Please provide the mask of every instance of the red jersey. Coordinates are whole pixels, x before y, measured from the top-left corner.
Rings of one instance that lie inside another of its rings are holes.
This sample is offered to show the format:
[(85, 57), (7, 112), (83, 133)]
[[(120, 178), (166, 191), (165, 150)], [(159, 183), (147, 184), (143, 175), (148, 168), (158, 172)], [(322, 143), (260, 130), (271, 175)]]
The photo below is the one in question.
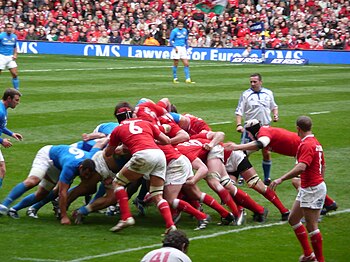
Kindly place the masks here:
[(185, 114), (184, 116), (188, 117), (190, 120), (190, 124), (187, 131), (190, 135), (190, 136), (201, 133), (203, 131), (211, 131), (211, 129), (206, 122), (202, 119), (197, 117), (190, 114)]
[(156, 104), (152, 102), (146, 102), (142, 103), (137, 106), (136, 107), (134, 112), (138, 118), (148, 121), (149, 121), (155, 124), (160, 125), (158, 118), (166, 113), (167, 113), (165, 106), (163, 102), (159, 102)]
[(209, 152), (203, 148), (203, 144), (210, 143), (210, 140), (206, 139), (199, 138), (197, 139), (191, 139), (188, 141), (181, 143), (176, 146), (176, 148), (192, 162), (198, 157), (199, 158), (204, 162), (206, 162), (207, 156)]
[(132, 154), (142, 150), (149, 149), (160, 149), (155, 142), (154, 139), (159, 137), (161, 131), (151, 123), (147, 121), (143, 121), (142, 119), (133, 119), (129, 119), (122, 121), (120, 125), (115, 128), (111, 134), (109, 144), (111, 146), (117, 146), (121, 143), (127, 146), (131, 153)]
[(259, 131), (257, 135), (258, 139), (265, 136), (269, 138), (270, 138), (270, 142), (267, 146), (267, 150), (280, 154), (295, 157), (299, 146), (301, 141), (300, 137), (295, 133), (282, 128), (279, 128), (267, 126), (262, 126)]
[(162, 150), (165, 155), (167, 164), (169, 164), (171, 160), (178, 159), (182, 154), (175, 148), (171, 145), (158, 145), (158, 147)]
[(324, 169), (325, 163), (324, 155), (323, 150), (321, 145), (313, 135), (309, 135), (303, 138), (297, 152), (297, 162), (306, 164), (307, 166), (306, 170), (301, 174), (301, 187), (304, 188), (318, 185), (324, 181), (322, 174), (322, 170)]

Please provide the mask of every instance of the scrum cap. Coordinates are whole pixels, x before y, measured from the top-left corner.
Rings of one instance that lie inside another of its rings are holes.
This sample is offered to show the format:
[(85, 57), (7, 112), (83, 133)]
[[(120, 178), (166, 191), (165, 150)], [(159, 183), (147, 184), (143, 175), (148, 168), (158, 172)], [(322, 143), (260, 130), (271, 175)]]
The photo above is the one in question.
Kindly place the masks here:
[(119, 123), (120, 123), (124, 120), (127, 119), (132, 118), (132, 110), (130, 108), (126, 107), (123, 107), (118, 109), (115, 115)]
[(260, 129), (261, 125), (262, 124), (258, 121), (260, 120), (254, 119), (252, 119), (245, 122), (245, 129), (249, 132), (250, 132), (255, 138), (257, 134)]

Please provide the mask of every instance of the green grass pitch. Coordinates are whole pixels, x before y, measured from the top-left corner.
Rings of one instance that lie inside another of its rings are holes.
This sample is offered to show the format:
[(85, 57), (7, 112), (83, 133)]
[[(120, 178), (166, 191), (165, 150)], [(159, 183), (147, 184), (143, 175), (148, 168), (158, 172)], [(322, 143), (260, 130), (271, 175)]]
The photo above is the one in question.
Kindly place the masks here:
[[(18, 60), (22, 93), (21, 104), (14, 110), (9, 110), (8, 128), (23, 135), (25, 141), (17, 142), (9, 149), (1, 149), (6, 159), (7, 173), (0, 195), (1, 202), (13, 186), (22, 181), (27, 175), (36, 152), (43, 146), (49, 144), (69, 144), (80, 140), (82, 133), (91, 131), (100, 123), (114, 120), (113, 111), (115, 104), (120, 101), (128, 101), (134, 104), (143, 96), (156, 100), (166, 96), (178, 107), (179, 112), (188, 112), (201, 117), (211, 124), (213, 129), (225, 131), (227, 140), (239, 142), (239, 134), (235, 132), (234, 113), (240, 93), (248, 87), (250, 73), (260, 72), (263, 76), (264, 86), (273, 89), (280, 113), (280, 121), (273, 125), (295, 131), (295, 119), (301, 115), (310, 115), (314, 122), (314, 132), (324, 147), (327, 165), (326, 179), (329, 195), (337, 201), (339, 209), (335, 214), (325, 217), (320, 225), (324, 241), (324, 251), (327, 262), (348, 261), (350, 233), (350, 211), (348, 174), (350, 167), (350, 66), (338, 65), (283, 66), (263, 65), (238, 65), (225, 62), (208, 62), (192, 61), (190, 67), (192, 78), (197, 84), (187, 86), (184, 82), (183, 66), (179, 66), (180, 85), (173, 85), (170, 60), (147, 60), (114, 58), (32, 55), (20, 55)], [(20, 220), (14, 220), (8, 217), (0, 217), (0, 261), (139, 261), (143, 255), (151, 249), (159, 246), (164, 228), (163, 222), (154, 207), (148, 208), (146, 218), (136, 217), (136, 225), (114, 235), (107, 230), (116, 223), (118, 218), (96, 213), (91, 214), (82, 225), (61, 226), (54, 217), (51, 205), (47, 205), (40, 212), (37, 220), (26, 217), (25, 210), (20, 210)], [(280, 222), (280, 216), (276, 208), (253, 190), (243, 187), (257, 202), (267, 207), (270, 212), (266, 224), (260, 224), (252, 222), (252, 213), (248, 210), (247, 223), (239, 227), (220, 227), (216, 225), (220, 217), (211, 210), (204, 208), (213, 216), (213, 222), (204, 231), (193, 231), (197, 223), (184, 213), (178, 228), (185, 231), (191, 239), (189, 255), (194, 262), (211, 261), (242, 261), (246, 262), (263, 261), (297, 261), (302, 251), (289, 224)], [(273, 154), (272, 178), (276, 178), (293, 167), (294, 159)], [(297, 193), (289, 182), (285, 182), (276, 191), (287, 207), (291, 207)], [(262, 176), (261, 153), (254, 153), (251, 159), (258, 173)], [(11, 87), (10, 74), (4, 71), (0, 77), (1, 88)], [(82, 206), (83, 200), (78, 199), (69, 210)], [(202, 181), (200, 185), (203, 191), (211, 192)], [(137, 213), (133, 206), (133, 214)]]

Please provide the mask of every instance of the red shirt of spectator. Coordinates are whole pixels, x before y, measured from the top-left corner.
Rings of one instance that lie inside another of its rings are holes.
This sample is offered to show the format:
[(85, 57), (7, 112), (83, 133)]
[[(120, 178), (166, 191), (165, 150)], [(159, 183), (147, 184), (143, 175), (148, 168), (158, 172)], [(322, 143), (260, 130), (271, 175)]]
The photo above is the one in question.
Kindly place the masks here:
[(237, 34), (238, 38), (245, 37), (245, 35), (250, 33), (250, 28), (249, 30), (248, 25), (247, 23), (243, 23), (243, 26), (239, 28)]

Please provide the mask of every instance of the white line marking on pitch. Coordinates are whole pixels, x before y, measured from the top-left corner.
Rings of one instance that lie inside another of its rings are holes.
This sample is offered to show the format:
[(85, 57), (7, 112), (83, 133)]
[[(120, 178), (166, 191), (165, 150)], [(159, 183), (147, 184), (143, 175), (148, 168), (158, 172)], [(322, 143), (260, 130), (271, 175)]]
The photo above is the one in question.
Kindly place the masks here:
[[(279, 222), (254, 226), (249, 226), (231, 230), (218, 232), (208, 235), (203, 235), (190, 238), (190, 241), (201, 239), (206, 239), (228, 234), (233, 233), (237, 233), (248, 230), (255, 229), (271, 227), (281, 225), (287, 223), (286, 221), (284, 222)], [(157, 248), (161, 246), (161, 244), (155, 244), (151, 245), (133, 248), (106, 253), (98, 255), (84, 257), (72, 260), (64, 261), (67, 262), (77, 262), (84, 261), (97, 258), (106, 257), (119, 254), (127, 253), (140, 250), (153, 248)], [(28, 258), (18, 257), (14, 257), (14, 259), (23, 261), (44, 262), (65, 262), (62, 260), (44, 259)], [(327, 216), (331, 216), (339, 214), (348, 213), (350, 212), (350, 209), (345, 209), (343, 210), (335, 211), (331, 213), (327, 214)]]
[(330, 113), (330, 111), (321, 111), (319, 112), (310, 112), (309, 114), (311, 115), (324, 114)]

